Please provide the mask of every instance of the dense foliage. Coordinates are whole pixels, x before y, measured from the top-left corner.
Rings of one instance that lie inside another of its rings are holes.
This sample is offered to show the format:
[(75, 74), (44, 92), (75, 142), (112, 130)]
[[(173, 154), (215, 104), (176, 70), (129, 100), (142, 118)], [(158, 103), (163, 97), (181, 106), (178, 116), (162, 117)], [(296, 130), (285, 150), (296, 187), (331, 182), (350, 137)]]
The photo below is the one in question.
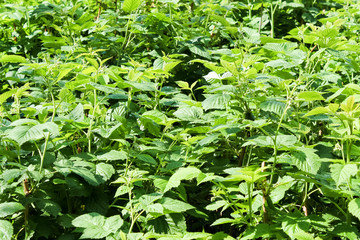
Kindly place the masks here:
[(215, 0), (113, 0), (73, 0), (25, 1), (9, 0), (0, 4), (0, 239), (57, 239), (61, 240), (92, 239), (118, 240), (123, 239), (228, 239), (360, 239), (360, 175), (358, 171), (360, 160), (360, 87), (359, 83), (360, 21), (360, 2), (349, 0), (324, 1), (296, 0), (249, 0), (245, 1)]

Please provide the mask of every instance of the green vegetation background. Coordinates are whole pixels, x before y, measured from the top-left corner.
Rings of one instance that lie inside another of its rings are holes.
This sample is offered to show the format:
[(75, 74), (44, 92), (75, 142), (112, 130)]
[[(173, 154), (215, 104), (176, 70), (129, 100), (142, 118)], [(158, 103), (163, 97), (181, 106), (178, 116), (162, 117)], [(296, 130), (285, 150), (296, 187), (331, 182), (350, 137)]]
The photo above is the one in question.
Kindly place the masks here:
[(327, 1), (291, 0), (263, 1), (169, 0), (150, 0), (16, 1), (0, 1), (0, 239), (57, 239), (61, 240), (92, 239), (118, 240), (123, 239), (205, 239), (209, 240), (232, 239), (360, 239), (360, 177), (358, 169), (360, 152), (360, 108), (359, 64), (360, 2), (348, 0)]

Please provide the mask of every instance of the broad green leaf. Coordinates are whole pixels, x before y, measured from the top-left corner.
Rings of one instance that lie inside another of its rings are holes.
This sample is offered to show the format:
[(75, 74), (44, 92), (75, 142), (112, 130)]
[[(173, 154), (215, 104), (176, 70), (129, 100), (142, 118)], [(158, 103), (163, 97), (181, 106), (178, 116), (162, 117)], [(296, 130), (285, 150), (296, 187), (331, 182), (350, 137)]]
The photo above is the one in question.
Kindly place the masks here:
[(211, 134), (209, 135), (205, 138), (199, 141), (198, 143), (200, 146), (204, 146), (209, 144), (210, 143), (214, 142), (214, 141), (219, 139), (220, 134)]
[(140, 154), (136, 156), (137, 159), (144, 162), (154, 165), (158, 164), (157, 163), (157, 161), (151, 156), (147, 154)]
[(160, 126), (153, 120), (147, 117), (144, 116), (140, 118), (141, 126), (141, 130), (145, 129), (149, 131), (149, 133), (150, 133), (155, 136), (159, 136), (160, 134)]
[(127, 158), (127, 153), (121, 150), (122, 151), (114, 150), (110, 150), (109, 152), (103, 153), (96, 156), (97, 159), (100, 160), (112, 161), (117, 160), (123, 160)]
[(180, 61), (172, 61), (170, 62), (169, 62), (165, 64), (163, 69), (165, 72), (169, 72), (179, 64), (182, 62)]
[(159, 203), (153, 203), (155, 204), (151, 204), (144, 206), (144, 210), (145, 208), (146, 212), (151, 213), (158, 213), (162, 215), (164, 213), (164, 209), (162, 205)]
[(165, 125), (167, 121), (168, 118), (167, 117), (165, 114), (157, 110), (150, 110), (152, 111), (147, 111), (142, 114), (142, 116), (146, 116), (144, 117), (152, 119), (155, 123), (160, 124), (161, 124)]
[(28, 141), (34, 141), (39, 140), (46, 137), (49, 133), (51, 138), (58, 136), (60, 134), (58, 125), (52, 122), (48, 122), (46, 123), (40, 124), (33, 126), (26, 126), (20, 125), (22, 126), (17, 126), (9, 131), (7, 133), (7, 137), (15, 141), (20, 145), (21, 145)]
[(185, 240), (200, 239), (206, 239), (212, 235), (208, 233), (196, 232), (192, 232), (190, 233), (186, 233), (183, 237), (182, 239)]
[(230, 23), (226, 20), (227, 19), (223, 17), (218, 15), (211, 15), (211, 19), (212, 18), (217, 21), (221, 23), (222, 25), (227, 27), (230, 26)]
[(25, 63), (27, 62), (25, 58), (21, 56), (17, 55), (4, 55), (0, 58), (0, 62), (5, 63)]
[(43, 212), (48, 215), (54, 216), (54, 217), (58, 216), (61, 211), (61, 207), (60, 206), (57, 202), (47, 199), (40, 199), (35, 202), (35, 206), (41, 210)]
[[(298, 141), (297, 137), (293, 135), (278, 135), (276, 139), (276, 145), (280, 148), (284, 146), (289, 147), (293, 147), (295, 143), (299, 142)], [(272, 145), (271, 143), (273, 142), (269, 136), (267, 138), (267, 142), (268, 142)]]
[(146, 207), (148, 205), (153, 203), (158, 200), (162, 198), (163, 194), (159, 193), (149, 193), (151, 194), (146, 194), (142, 195), (139, 199), (140, 204), (144, 207)]
[(270, 196), (273, 203), (277, 203), (284, 198), (286, 192), (294, 183), (295, 185), (295, 181), (292, 177), (288, 176), (284, 176), (284, 177), (279, 179), (275, 185), (274, 183), (274, 189), (271, 191)]
[(12, 239), (13, 231), (13, 227), (11, 223), (7, 221), (3, 220), (0, 220), (0, 239), (3, 240), (10, 240)]
[(347, 224), (343, 222), (341, 222), (335, 226), (335, 229), (331, 232), (337, 236), (342, 237), (345, 239), (356, 240), (358, 240), (358, 230), (356, 226), (352, 224), (352, 225)]
[(351, 200), (348, 205), (348, 209), (351, 214), (356, 217), (360, 220), (360, 199), (358, 198)]
[(120, 215), (115, 215), (108, 218), (106, 218), (105, 223), (103, 227), (106, 231), (109, 231), (113, 233), (119, 230), (123, 224), (124, 223), (123, 219), (121, 219)]
[(57, 82), (58, 81), (65, 77), (68, 73), (72, 71), (72, 69), (70, 68), (66, 68), (68, 69), (62, 69), (59, 74), (57, 78)]
[(11, 215), (15, 213), (24, 209), (23, 205), (19, 203), (15, 202), (5, 202), (0, 204), (0, 218), (6, 217)]
[(205, 209), (210, 211), (214, 211), (220, 208), (225, 206), (226, 204), (227, 206), (227, 202), (224, 200), (220, 200), (213, 202), (206, 206)]
[(209, 53), (204, 47), (200, 45), (194, 45), (196, 44), (189, 46), (189, 50), (193, 53), (200, 56), (205, 58), (209, 60), (211, 59), (211, 57)]
[(243, 168), (228, 168), (223, 171), (231, 175), (227, 178), (223, 180), (228, 181), (245, 181), (248, 183), (254, 183), (260, 179), (264, 178), (270, 174), (269, 172), (264, 172), (265, 168), (260, 167), (255, 165), (251, 165)]
[(68, 114), (69, 119), (74, 120), (76, 122), (82, 122), (84, 121), (84, 117), (85, 117), (83, 105), (80, 102), (69, 114), (69, 116)]
[(231, 223), (231, 224), (237, 221), (235, 219), (227, 218), (220, 218), (216, 220), (211, 224), (211, 226), (215, 226), (225, 224)]
[(96, 68), (94, 69), (98, 69), (99, 68), (99, 64), (97, 60), (93, 58), (87, 57), (84, 58), (94, 67)]
[(223, 232), (218, 232), (214, 234), (213, 235), (211, 239), (212, 240), (234, 240), (236, 239), (227, 234)]
[(194, 208), (193, 206), (189, 204), (182, 201), (181, 201), (174, 199), (166, 197), (162, 198), (160, 203), (161, 203), (164, 208), (172, 212), (180, 213)]
[(181, 88), (186, 89), (190, 89), (189, 86), (188, 82), (182, 81), (176, 81), (176, 84)]
[(346, 165), (340, 164), (331, 164), (330, 167), (331, 176), (334, 180), (337, 186), (338, 186), (344, 183), (347, 184), (349, 181), (351, 176), (355, 176), (357, 173), (357, 165), (355, 164), (344, 164)]
[(20, 119), (13, 121), (10, 125), (10, 126), (14, 126), (29, 125), (35, 125), (39, 124), (39, 121), (33, 119), (23, 118), (24, 119)]
[(71, 171), (83, 178), (86, 182), (93, 186), (97, 186), (101, 184), (103, 182), (98, 178), (96, 177), (94, 171), (81, 167), (73, 166), (75, 167), (71, 168)]
[(269, 238), (271, 235), (272, 230), (269, 225), (270, 224), (259, 224), (255, 226), (257, 227), (248, 228), (243, 235), (243, 237), (239, 239), (241, 240), (254, 239), (260, 238), (264, 239), (265, 238)]
[(277, 60), (273, 60), (266, 63), (265, 65), (273, 68), (281, 68), (279, 69), (285, 68), (285, 69), (293, 67), (294, 65), (291, 63), (282, 59), (275, 59)]
[(136, 89), (143, 91), (148, 91), (152, 92), (157, 90), (157, 83), (147, 82), (140, 82), (142, 83), (136, 82), (126, 82), (127, 84), (132, 86)]
[(282, 116), (283, 112), (284, 113), (286, 105), (285, 103), (274, 100), (269, 100), (260, 104), (260, 108), (264, 111), (272, 112), (277, 114), (278, 116)]
[(203, 106), (204, 110), (215, 109), (225, 109), (229, 102), (231, 98), (232, 97), (228, 94), (214, 94), (207, 97), (202, 103), (202, 108)]
[(279, 159), (280, 162), (285, 162), (295, 166), (299, 169), (306, 172), (310, 173), (315, 174), (317, 173), (321, 166), (321, 163), (320, 158), (316, 153), (315, 155), (316, 150), (309, 148), (301, 147), (297, 147), (297, 151), (293, 152), (289, 155), (284, 156)]
[(104, 229), (105, 221), (105, 217), (101, 215), (98, 213), (93, 212), (93, 213), (84, 214), (76, 218), (72, 221), (72, 224), (76, 227), (83, 228), (83, 230), (82, 234), (80, 238), (83, 239), (87, 238), (94, 239), (101, 239), (112, 233), (108, 229)]
[(329, 110), (327, 108), (323, 107), (318, 107), (316, 108), (311, 110), (311, 111), (304, 115), (304, 117), (315, 115), (324, 114), (329, 113)]
[(124, 0), (124, 2), (122, 8), (125, 12), (131, 12), (136, 10), (141, 4), (141, 0)]
[(310, 101), (321, 100), (325, 100), (322, 95), (318, 92), (310, 91), (306, 91), (299, 93), (297, 96), (297, 97), (299, 100)]
[(291, 238), (295, 238), (294, 234), (299, 233), (303, 233), (308, 231), (311, 225), (311, 223), (310, 219), (306, 217), (302, 217), (301, 215), (297, 214), (289, 214), (287, 215), (281, 219), (281, 223), (283, 231)]
[(104, 181), (108, 181), (115, 172), (115, 170), (113, 166), (109, 164), (104, 163), (100, 163), (96, 165), (96, 174), (102, 176), (102, 177)]
[(5, 102), (6, 102), (8, 98), (12, 97), (17, 91), (17, 89), (12, 89), (8, 91), (1, 94), (0, 97), (0, 105), (1, 105)]
[(174, 115), (175, 116), (181, 120), (186, 121), (195, 121), (200, 119), (203, 114), (203, 110), (201, 108), (193, 106), (189, 107), (182, 107), (173, 113)]
[(315, 239), (312, 234), (299, 230), (299, 231), (294, 233), (292, 236), (298, 240), (315, 240)]
[(117, 89), (116, 88), (107, 86), (100, 84), (92, 82), (90, 82), (86, 84), (86, 89), (90, 89), (94, 90), (95, 89), (103, 92), (107, 94), (111, 94), (117, 91)]
[(201, 172), (198, 168), (192, 167), (189, 167), (185, 168), (181, 168), (176, 171), (170, 178), (165, 188), (164, 192), (166, 192), (172, 188), (175, 188), (179, 186), (182, 180), (189, 180), (195, 178), (199, 177), (198, 176)]
[(284, 42), (282, 43), (267, 43), (262, 47), (265, 49), (276, 52), (288, 52), (297, 47), (298, 44), (294, 42)]

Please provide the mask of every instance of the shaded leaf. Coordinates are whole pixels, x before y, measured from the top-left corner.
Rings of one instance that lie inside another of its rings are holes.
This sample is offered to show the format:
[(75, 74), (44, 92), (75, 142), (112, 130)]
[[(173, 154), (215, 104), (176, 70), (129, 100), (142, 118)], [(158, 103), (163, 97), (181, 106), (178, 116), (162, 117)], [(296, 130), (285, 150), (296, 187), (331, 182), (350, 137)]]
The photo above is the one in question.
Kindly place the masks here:
[(15, 202), (5, 202), (0, 204), (0, 218), (6, 217), (11, 215), (15, 213), (24, 209), (23, 205), (19, 203)]

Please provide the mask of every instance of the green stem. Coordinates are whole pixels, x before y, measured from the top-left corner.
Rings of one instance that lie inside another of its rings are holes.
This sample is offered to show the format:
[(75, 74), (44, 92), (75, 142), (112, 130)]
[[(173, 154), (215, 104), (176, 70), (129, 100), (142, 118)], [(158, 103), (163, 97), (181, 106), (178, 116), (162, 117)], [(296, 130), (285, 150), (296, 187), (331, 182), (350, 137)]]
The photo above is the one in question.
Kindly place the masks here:
[(95, 89), (94, 88), (93, 95), (94, 93), (94, 98), (93, 102), (94, 102), (93, 106), (93, 110), (91, 115), (90, 116), (90, 122), (87, 134), (88, 142), (88, 150), (90, 154), (91, 152), (91, 143), (92, 143), (91, 139), (92, 127), (94, 123), (95, 113), (97, 106), (97, 94)]
[(41, 160), (40, 158), (40, 166), (39, 173), (41, 174), (43, 168), (44, 160), (46, 152), (49, 139), (50, 133), (48, 133), (46, 137), (45, 142), (44, 149), (41, 155), (40, 156)]
[(249, 183), (247, 184), (248, 188), (248, 199), (249, 215), (249, 223), (251, 224), (249, 224), (251, 227), (252, 223), (252, 184)]
[(270, 34), (271, 38), (274, 38), (274, 28), (275, 20), (274, 16), (278, 6), (280, 5), (278, 4), (282, 2), (280, 1), (278, 1), (275, 5), (274, 7), (272, 3), (271, 2), (270, 7), (271, 23), (270, 21), (271, 25), (271, 30)]

